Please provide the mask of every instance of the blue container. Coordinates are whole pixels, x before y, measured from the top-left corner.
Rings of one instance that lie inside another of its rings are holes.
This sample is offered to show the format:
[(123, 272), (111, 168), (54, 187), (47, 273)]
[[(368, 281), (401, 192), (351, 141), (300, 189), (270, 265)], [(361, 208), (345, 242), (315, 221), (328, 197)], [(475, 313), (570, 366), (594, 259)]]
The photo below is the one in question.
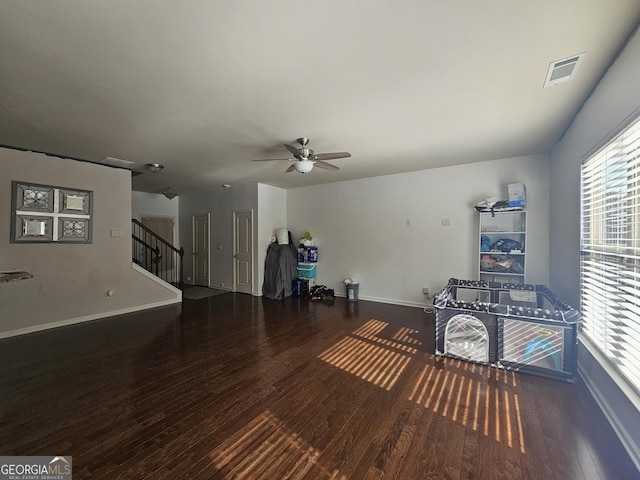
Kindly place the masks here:
[(308, 246), (310, 247), (306, 247), (307, 251), (307, 258), (306, 262), (312, 263), (316, 263), (318, 260), (318, 247), (312, 246)]
[(301, 279), (316, 279), (316, 265), (307, 263), (299, 263), (297, 268), (298, 272), (298, 277)]

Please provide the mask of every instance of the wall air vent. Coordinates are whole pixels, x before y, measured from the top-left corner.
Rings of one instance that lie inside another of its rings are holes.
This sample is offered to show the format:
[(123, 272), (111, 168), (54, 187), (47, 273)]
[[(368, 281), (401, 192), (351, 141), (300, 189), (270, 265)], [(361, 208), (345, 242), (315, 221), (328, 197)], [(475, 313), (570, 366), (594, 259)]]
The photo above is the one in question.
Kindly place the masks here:
[(581, 62), (584, 57), (585, 53), (581, 53), (581, 54), (555, 61), (550, 63), (544, 84), (544, 89), (555, 85), (573, 80), (574, 77)]

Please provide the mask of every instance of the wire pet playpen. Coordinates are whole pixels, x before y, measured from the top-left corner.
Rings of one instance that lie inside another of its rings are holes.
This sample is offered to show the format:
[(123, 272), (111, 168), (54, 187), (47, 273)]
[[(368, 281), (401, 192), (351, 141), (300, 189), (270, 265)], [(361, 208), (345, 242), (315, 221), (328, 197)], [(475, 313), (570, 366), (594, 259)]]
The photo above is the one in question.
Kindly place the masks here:
[(452, 279), (433, 301), (436, 311), (436, 354), (507, 369), (520, 371), (575, 382), (577, 372), (577, 338), (580, 319), (579, 313), (560, 299), (545, 285), (515, 284), (469, 280)]

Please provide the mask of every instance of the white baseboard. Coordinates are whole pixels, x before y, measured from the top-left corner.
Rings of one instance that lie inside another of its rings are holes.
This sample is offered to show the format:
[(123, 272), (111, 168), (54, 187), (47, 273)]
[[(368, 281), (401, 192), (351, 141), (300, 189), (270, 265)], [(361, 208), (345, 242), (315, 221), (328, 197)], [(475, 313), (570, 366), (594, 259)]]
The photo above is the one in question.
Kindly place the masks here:
[[(381, 303), (397, 305), (413, 307), (422, 308), (426, 307), (424, 303), (409, 301), (400, 300), (377, 297), (358, 295), (358, 299), (361, 300), (371, 301)], [(346, 293), (336, 292), (334, 296), (339, 297), (346, 298)]]
[(219, 290), (224, 290), (229, 292), (233, 292), (233, 288), (229, 287), (211, 284), (209, 284), (208, 288), (211, 288)]
[(85, 316), (67, 319), (63, 320), (4, 332), (0, 332), (0, 339), (37, 332), (54, 328), (62, 327), (109, 317), (131, 313), (148, 309), (177, 304), (182, 303), (182, 291), (157, 277), (138, 265), (132, 262), (132, 269), (143, 275), (168, 290), (175, 295), (175, 298), (141, 305), (137, 305), (116, 310), (98, 313)]
[(82, 323), (135, 312), (148, 309), (171, 305), (180, 304), (182, 300), (174, 300), (170, 300), (135, 306), (107, 312), (103, 312), (95, 314), (58, 321), (4, 332), (0, 332), (0, 339), (38, 332), (45, 330)]

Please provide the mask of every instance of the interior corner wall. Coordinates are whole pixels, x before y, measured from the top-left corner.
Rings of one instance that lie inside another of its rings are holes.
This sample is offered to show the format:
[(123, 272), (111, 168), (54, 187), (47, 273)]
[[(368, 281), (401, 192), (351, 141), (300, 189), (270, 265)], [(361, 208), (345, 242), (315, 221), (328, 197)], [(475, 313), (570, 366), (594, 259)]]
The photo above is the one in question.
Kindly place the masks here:
[(492, 196), (506, 198), (508, 183), (523, 182), (526, 187), (527, 214), (526, 279), (529, 283), (548, 284), (549, 242), (549, 156), (542, 154), (483, 162), (292, 189), (287, 190), (287, 223), (295, 238), (299, 238), (307, 230), (311, 232), (318, 248), (317, 282), (335, 290), (337, 294), (345, 294), (344, 278), (352, 277), (359, 281), (359, 296), (363, 299), (418, 306), (424, 305), (423, 286), (428, 286), (433, 294), (445, 286), (450, 277), (469, 279), (478, 279), (479, 246), (478, 215), (473, 208), (478, 202)]
[[(579, 308), (580, 286), (580, 165), (585, 156), (603, 141), (615, 133), (631, 114), (640, 113), (640, 34), (637, 30), (615, 62), (609, 69), (580, 111), (561, 140), (551, 152), (551, 199), (553, 207), (551, 211), (551, 288), (570, 303)], [(596, 361), (594, 355), (584, 343), (578, 349), (580, 372), (640, 469), (640, 411), (627, 400), (620, 400), (623, 396), (607, 370), (606, 364)], [(640, 401), (637, 395), (636, 402)]]
[(255, 295), (262, 295), (262, 286), (264, 282), (264, 268), (267, 248), (277, 229), (287, 228), (286, 209), (287, 190), (263, 184), (258, 184), (259, 221), (257, 223), (257, 238), (256, 247), (257, 253), (256, 257), (257, 265), (257, 282), (255, 283), (257, 290), (253, 290)]
[[(32, 279), (0, 284), (0, 336), (8, 336), (145, 308), (180, 302), (177, 293), (153, 281), (132, 267), (131, 256), (131, 180), (129, 171), (93, 164), (9, 149), (0, 149), (0, 212), (0, 271), (27, 271), (33, 274)], [(93, 191), (92, 234), (92, 244), (41, 243), (37, 244), (10, 243), (11, 201), (12, 181), (67, 187)], [(113, 297), (107, 298), (107, 290), (114, 290)]]
[(256, 289), (257, 275), (257, 254), (255, 250), (257, 242), (257, 230), (255, 226), (258, 221), (258, 188), (256, 183), (233, 186), (231, 188), (213, 187), (211, 189), (185, 192), (180, 194), (179, 212), (180, 234), (182, 246), (185, 250), (184, 276), (193, 278), (193, 215), (210, 213), (210, 282), (209, 286), (233, 290), (234, 286), (234, 230), (233, 219), (234, 212), (247, 211), (253, 211), (253, 232), (254, 242), (252, 291)]

